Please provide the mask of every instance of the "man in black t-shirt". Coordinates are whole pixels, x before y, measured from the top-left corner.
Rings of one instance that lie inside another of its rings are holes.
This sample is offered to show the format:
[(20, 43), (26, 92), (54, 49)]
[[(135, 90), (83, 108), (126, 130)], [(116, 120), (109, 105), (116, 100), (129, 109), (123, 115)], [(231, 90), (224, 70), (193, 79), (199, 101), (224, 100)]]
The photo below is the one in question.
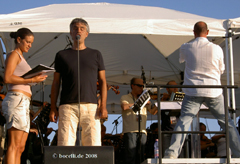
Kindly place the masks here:
[[(162, 122), (161, 125), (161, 130), (164, 131), (173, 131), (176, 124), (180, 115), (180, 112), (173, 111), (169, 110), (162, 110), (161, 113)], [(163, 145), (162, 143), (162, 154), (163, 156), (165, 151), (170, 145), (170, 143), (172, 134), (166, 134), (168, 133), (164, 134), (163, 133), (162, 141)], [(169, 101), (170, 98), (172, 93), (175, 93), (179, 91), (178, 88), (166, 88), (166, 89), (168, 93), (163, 93), (163, 97), (162, 97), (161, 101)], [(174, 80), (170, 80), (166, 85), (177, 85), (177, 84)], [(182, 152), (180, 156), (181, 158), (183, 157), (183, 153)]]
[[(58, 146), (74, 146), (76, 141), (76, 133), (79, 122), (79, 119), (82, 129), (81, 137), (83, 146), (101, 146), (101, 131), (100, 118), (106, 118), (108, 113), (106, 108), (107, 92), (107, 87), (105, 75), (105, 69), (103, 59), (101, 53), (97, 50), (92, 49), (85, 46), (85, 40), (89, 33), (89, 25), (84, 19), (76, 18), (72, 20), (70, 27), (70, 34), (74, 42), (72, 48), (64, 50), (58, 52), (55, 58), (55, 67), (56, 71), (54, 74), (54, 78), (51, 91), (51, 104), (50, 121), (56, 122), (59, 115), (58, 132)], [(99, 82), (101, 102), (97, 110), (97, 81)], [(59, 111), (56, 110), (56, 104), (58, 96), (61, 87), (61, 93)]]
[[(161, 113), (162, 123), (161, 125), (162, 131), (173, 131), (174, 128), (176, 124), (177, 120), (178, 116), (179, 118), (180, 112), (176, 112), (172, 111), (174, 112), (167, 110), (162, 110)], [(166, 88), (166, 89), (168, 93), (163, 93), (163, 97), (162, 97), (161, 101), (169, 101), (170, 98), (172, 93), (174, 93), (178, 92), (178, 88)], [(172, 80), (170, 81), (165, 85), (177, 85), (177, 84), (174, 80)], [(174, 115), (171, 114), (174, 113)]]

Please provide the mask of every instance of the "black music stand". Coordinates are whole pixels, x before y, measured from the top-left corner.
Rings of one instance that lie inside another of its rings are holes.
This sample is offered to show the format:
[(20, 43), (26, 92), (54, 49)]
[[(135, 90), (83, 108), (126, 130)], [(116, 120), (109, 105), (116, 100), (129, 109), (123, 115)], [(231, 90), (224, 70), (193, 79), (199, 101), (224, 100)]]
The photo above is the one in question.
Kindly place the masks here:
[(141, 109), (139, 105), (135, 105), (135, 103), (138, 101), (136, 101), (133, 106), (132, 110), (136, 113), (137, 113), (138, 119), (138, 141), (139, 147), (138, 151), (139, 159), (139, 164), (141, 164), (141, 140), (142, 136), (141, 131), (141, 124), (142, 118), (140, 112)]
[(150, 99), (149, 90), (144, 90), (143, 92), (136, 101), (135, 101), (133, 106), (129, 108), (132, 109), (136, 114), (137, 112), (138, 120), (138, 137), (139, 135), (138, 139), (139, 147), (138, 151), (139, 159), (139, 164), (141, 164), (141, 140), (142, 136), (141, 131), (141, 124), (140, 124), (142, 120), (141, 114), (140, 113), (141, 109), (145, 106)]

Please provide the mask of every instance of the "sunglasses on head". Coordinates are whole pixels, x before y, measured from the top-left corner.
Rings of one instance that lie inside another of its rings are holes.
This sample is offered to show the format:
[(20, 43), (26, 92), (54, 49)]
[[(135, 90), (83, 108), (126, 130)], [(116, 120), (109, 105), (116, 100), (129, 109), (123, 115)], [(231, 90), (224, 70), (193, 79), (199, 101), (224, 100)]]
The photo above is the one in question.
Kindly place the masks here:
[(138, 84), (132, 84), (135, 85), (139, 87), (144, 87), (144, 85)]

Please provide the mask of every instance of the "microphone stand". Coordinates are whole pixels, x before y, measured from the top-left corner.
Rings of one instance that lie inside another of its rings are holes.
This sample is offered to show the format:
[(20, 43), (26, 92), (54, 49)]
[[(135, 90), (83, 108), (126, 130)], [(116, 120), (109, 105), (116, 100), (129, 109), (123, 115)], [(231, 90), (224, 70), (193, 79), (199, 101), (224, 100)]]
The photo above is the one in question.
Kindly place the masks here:
[[(138, 118), (138, 129), (139, 127), (138, 132), (138, 139), (139, 147), (138, 151), (139, 157), (139, 164), (141, 164), (141, 158), (142, 160), (141, 155), (142, 155), (141, 150), (142, 152), (141, 147), (141, 141), (142, 137), (141, 128), (141, 124), (142, 118), (140, 112), (140, 107), (137, 112)], [(146, 79), (144, 69), (142, 65), (141, 68), (142, 72), (141, 77), (143, 81), (144, 85), (146, 85)]]
[(144, 69), (142, 65), (141, 68), (142, 72), (141, 77), (142, 79), (144, 84), (146, 84), (146, 79)]
[(76, 36), (78, 48), (77, 52), (78, 50), (78, 102), (79, 116), (78, 132), (79, 138), (79, 146), (82, 146), (81, 139), (81, 132), (82, 130), (80, 124), (80, 92), (81, 94), (80, 85), (80, 63), (79, 48), (80, 48), (79, 45), (80, 36), (78, 35)]
[(142, 117), (141, 119), (140, 108), (138, 112), (137, 111), (138, 121), (138, 129), (139, 127), (138, 132), (138, 139), (139, 147), (138, 151), (139, 159), (139, 164), (141, 164), (141, 150), (142, 152), (141, 147), (141, 140), (142, 136), (141, 129), (141, 125)]
[(117, 119), (112, 122), (112, 124), (116, 124), (115, 125), (112, 132), (110, 133), (112, 134), (114, 130), (115, 127), (116, 129), (116, 133), (117, 135), (117, 131), (118, 119), (122, 116), (120, 115)]

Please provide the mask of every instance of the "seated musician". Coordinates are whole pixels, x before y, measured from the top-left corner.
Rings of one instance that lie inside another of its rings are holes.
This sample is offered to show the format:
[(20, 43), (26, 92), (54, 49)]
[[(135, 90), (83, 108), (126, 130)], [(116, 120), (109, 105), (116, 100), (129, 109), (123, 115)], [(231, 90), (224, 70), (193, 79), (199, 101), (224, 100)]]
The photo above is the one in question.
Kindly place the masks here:
[[(211, 141), (213, 140), (206, 138), (208, 137), (203, 134), (205, 133), (200, 133), (200, 137), (201, 153), (201, 158), (209, 158), (216, 157), (216, 145)], [(202, 123), (199, 123), (199, 127), (200, 131), (206, 131), (206, 125)]]
[[(162, 97), (161, 101), (169, 101), (170, 98), (172, 93), (175, 93), (179, 91), (178, 88), (166, 88), (166, 89), (168, 93), (163, 93), (163, 97)], [(170, 81), (165, 85), (177, 85), (177, 84), (174, 80), (172, 80)]]
[[(180, 115), (180, 113), (179, 111), (175, 112), (177, 111), (162, 110), (161, 113), (162, 122), (161, 125), (161, 130), (164, 131), (173, 131), (178, 119)], [(163, 156), (165, 151), (170, 145), (170, 143), (172, 134), (163, 134), (162, 141), (163, 145), (162, 143), (162, 154)], [(163, 93), (163, 97), (162, 97), (161, 101), (169, 101), (170, 98), (172, 93), (175, 93), (179, 91), (178, 88), (166, 88), (167, 92), (168, 93)], [(177, 85), (177, 84), (174, 80), (170, 80), (166, 85)], [(181, 154), (180, 153), (180, 158), (183, 158), (183, 150)]]
[[(212, 139), (212, 142), (216, 144), (217, 152), (216, 150), (217, 154), (217, 157), (220, 158), (227, 158), (226, 147), (226, 141), (225, 134), (216, 134), (210, 138)], [(218, 123), (221, 129), (221, 131), (225, 131), (221, 128), (219, 121)], [(230, 150), (232, 149), (229, 150), (231, 155), (233, 155), (232, 151)]]
[(147, 141), (145, 153), (147, 158), (154, 158), (154, 144), (156, 140), (157, 138), (158, 140), (158, 122), (155, 122), (151, 124), (147, 130), (148, 134), (147, 135)]

